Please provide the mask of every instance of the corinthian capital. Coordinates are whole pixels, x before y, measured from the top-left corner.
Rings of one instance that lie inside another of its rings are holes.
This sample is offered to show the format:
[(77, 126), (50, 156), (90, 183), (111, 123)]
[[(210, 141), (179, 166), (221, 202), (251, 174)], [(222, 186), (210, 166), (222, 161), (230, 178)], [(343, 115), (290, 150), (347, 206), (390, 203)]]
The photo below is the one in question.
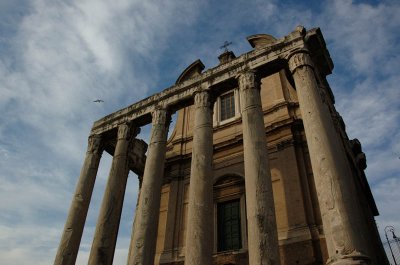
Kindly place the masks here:
[(87, 152), (90, 153), (99, 153), (101, 150), (101, 136), (99, 135), (90, 135), (88, 139), (88, 147)]
[(290, 56), (288, 63), (289, 63), (289, 68), (292, 74), (298, 67), (303, 66), (309, 66), (313, 68), (314, 67), (311, 59), (309, 55), (306, 51), (300, 51), (302, 52), (298, 52)]
[(242, 90), (244, 90), (257, 87), (257, 83), (256, 78), (255, 71), (251, 70), (248, 70), (241, 73), (237, 76), (237, 79), (239, 84), (239, 88)]
[(196, 93), (194, 97), (195, 107), (210, 107), (211, 103), (211, 97), (208, 91), (204, 90), (200, 90), (200, 91)]
[(140, 132), (140, 127), (135, 127), (135, 126), (124, 123), (125, 124), (120, 124), (118, 127), (117, 139), (123, 139), (130, 140), (136, 137)]
[(122, 124), (118, 126), (118, 140), (121, 139), (128, 139), (130, 136), (130, 126), (127, 124)]
[(153, 125), (160, 124), (165, 125), (169, 122), (168, 119), (168, 113), (166, 109), (164, 108), (156, 108), (152, 113), (152, 123)]

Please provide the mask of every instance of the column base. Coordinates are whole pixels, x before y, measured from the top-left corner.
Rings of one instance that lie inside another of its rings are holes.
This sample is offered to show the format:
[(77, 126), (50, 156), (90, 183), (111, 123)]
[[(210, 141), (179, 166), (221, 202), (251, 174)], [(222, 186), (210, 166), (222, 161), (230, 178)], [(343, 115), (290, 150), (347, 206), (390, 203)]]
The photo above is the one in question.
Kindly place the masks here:
[(345, 255), (339, 255), (329, 258), (326, 264), (327, 265), (370, 265), (371, 261), (369, 257), (357, 251), (353, 251), (351, 254)]

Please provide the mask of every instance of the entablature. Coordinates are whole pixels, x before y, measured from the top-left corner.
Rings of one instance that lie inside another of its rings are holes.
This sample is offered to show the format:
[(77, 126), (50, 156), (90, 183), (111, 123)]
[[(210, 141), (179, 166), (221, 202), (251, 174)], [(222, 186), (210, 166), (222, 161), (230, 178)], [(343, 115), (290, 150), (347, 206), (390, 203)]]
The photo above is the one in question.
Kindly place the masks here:
[[(258, 49), (253, 50), (236, 58), (231, 61), (210, 69), (200, 74), (176, 84), (173, 86), (120, 110), (113, 113), (95, 122), (92, 128), (91, 134), (101, 134), (108, 131), (113, 130), (120, 124), (127, 123), (135, 123), (136, 126), (141, 126), (151, 122), (151, 112), (158, 106), (162, 106), (174, 111), (193, 103), (193, 96), (195, 92), (201, 89), (207, 89), (217, 96), (224, 91), (218, 88), (226, 83), (236, 79), (237, 75), (246, 70), (255, 70), (264, 75), (287, 67), (287, 59), (292, 53), (302, 49), (306, 49), (306, 44), (305, 39), (306, 33), (304, 27), (297, 27), (295, 31), (283, 38), (276, 40), (275, 44)], [(320, 34), (319, 40), (323, 38), (319, 30), (310, 30), (307, 34), (309, 40), (313, 34)], [(324, 45), (320, 47), (326, 50), (322, 52), (329, 54)]]

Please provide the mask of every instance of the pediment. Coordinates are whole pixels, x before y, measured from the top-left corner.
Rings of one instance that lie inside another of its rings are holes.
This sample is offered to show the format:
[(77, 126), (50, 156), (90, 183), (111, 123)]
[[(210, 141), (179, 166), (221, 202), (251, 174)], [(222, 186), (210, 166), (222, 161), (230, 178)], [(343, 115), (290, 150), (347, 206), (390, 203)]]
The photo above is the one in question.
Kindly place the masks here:
[(205, 67), (203, 63), (202, 63), (200, 59), (198, 59), (187, 67), (181, 74), (176, 81), (175, 84), (178, 84), (189, 79), (193, 78), (193, 77), (201, 75), (201, 73), (204, 69)]
[(247, 39), (252, 47), (256, 49), (259, 49), (264, 47), (269, 46), (273, 44), (277, 41), (273, 36), (266, 34), (257, 34), (247, 37)]

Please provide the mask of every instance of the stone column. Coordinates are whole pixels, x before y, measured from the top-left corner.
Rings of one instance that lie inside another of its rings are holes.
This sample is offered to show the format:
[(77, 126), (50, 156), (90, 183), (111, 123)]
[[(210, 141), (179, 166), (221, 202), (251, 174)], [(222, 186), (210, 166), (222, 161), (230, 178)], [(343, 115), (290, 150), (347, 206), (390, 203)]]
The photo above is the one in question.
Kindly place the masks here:
[(131, 140), (133, 137), (132, 129), (126, 124), (121, 124), (118, 128), (117, 142), (109, 175), (97, 223), (93, 242), (91, 250), (88, 264), (93, 265), (112, 265), (114, 254), (123, 202), (129, 169), (128, 164), (128, 151)]
[(248, 227), (248, 236), (249, 264), (256, 265), (273, 265), (280, 264), (278, 239), (271, 177), (266, 140), (266, 135), (259, 86), (255, 79), (255, 75), (253, 71), (246, 71), (238, 76), (242, 120), (243, 132), (244, 166), (245, 174), (246, 204), (246, 208)]
[(193, 143), (190, 180), (189, 192), (188, 217), (186, 233), (185, 254), (185, 265), (207, 265), (212, 264), (213, 240), (213, 173), (212, 169), (213, 155), (213, 139), (212, 116), (212, 107), (209, 93), (203, 90), (195, 94), (193, 138)]
[(68, 216), (55, 260), (54, 265), (70, 265), (75, 264), (84, 227), (96, 177), (102, 152), (101, 141), (101, 137), (98, 135), (91, 135), (88, 140), (88, 147), (85, 159), (76, 188), (75, 193), (70, 208)]
[(363, 247), (367, 240), (363, 235), (362, 227), (364, 227), (362, 218), (359, 214), (359, 207), (355, 197), (356, 191), (343, 146), (335, 130), (334, 124), (328, 108), (320, 94), (310, 56), (305, 49), (291, 55), (289, 59), (289, 67), (294, 79), (304, 126), (315, 182), (322, 218), (329, 256), (328, 264), (342, 265), (349, 264), (369, 264), (369, 258), (362, 253), (367, 250)]
[(169, 115), (165, 109), (156, 109), (153, 113), (151, 136), (148, 151), (137, 210), (135, 216), (135, 220), (129, 254), (128, 265), (154, 265), (154, 260), (157, 237), (159, 213), (161, 193), (161, 189), (163, 181), (164, 167), (166, 148), (167, 136), (169, 124)]

